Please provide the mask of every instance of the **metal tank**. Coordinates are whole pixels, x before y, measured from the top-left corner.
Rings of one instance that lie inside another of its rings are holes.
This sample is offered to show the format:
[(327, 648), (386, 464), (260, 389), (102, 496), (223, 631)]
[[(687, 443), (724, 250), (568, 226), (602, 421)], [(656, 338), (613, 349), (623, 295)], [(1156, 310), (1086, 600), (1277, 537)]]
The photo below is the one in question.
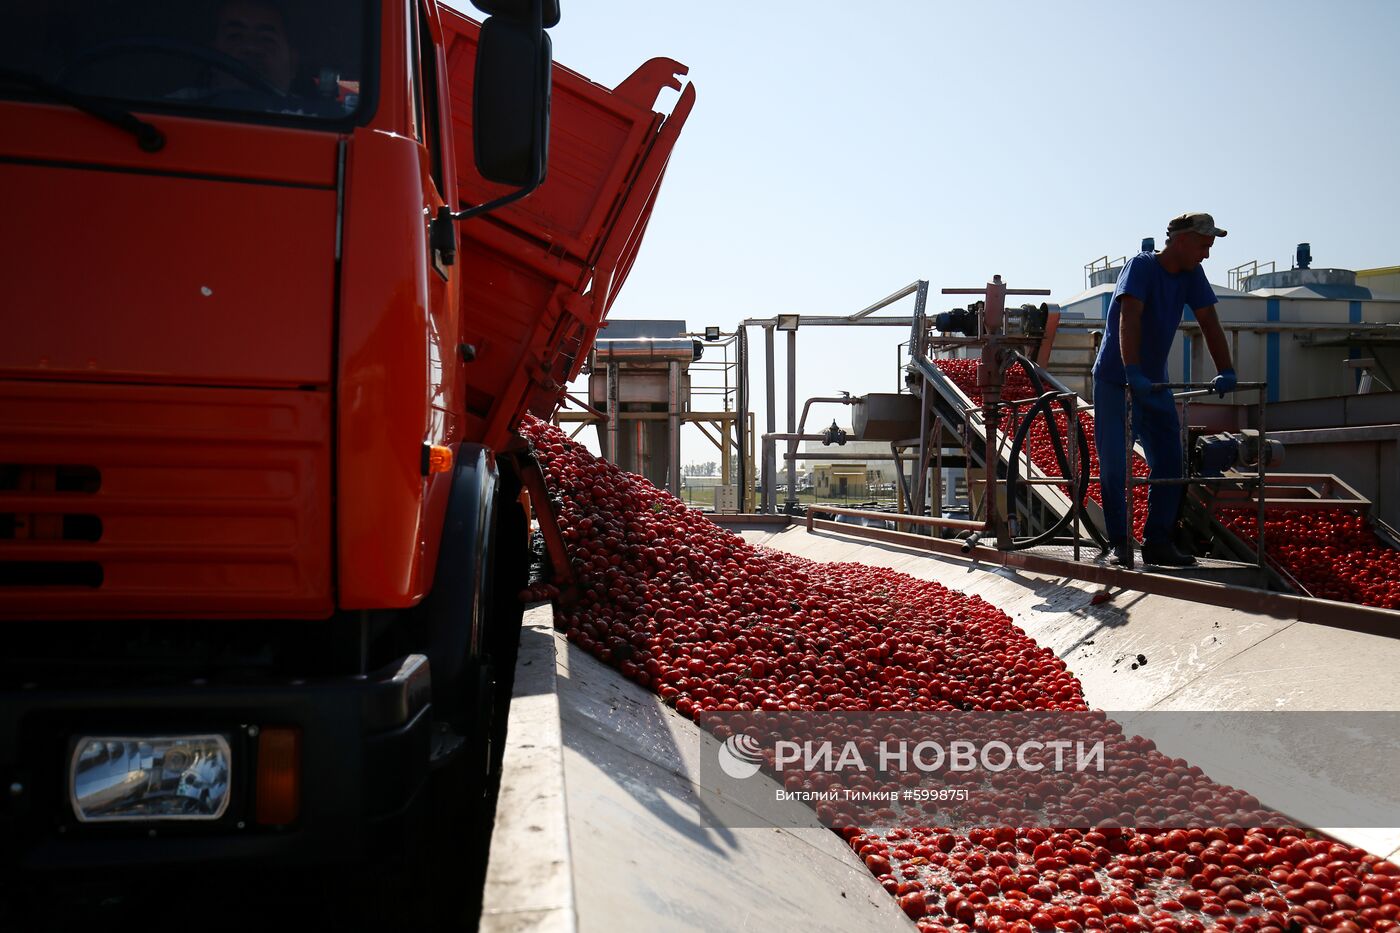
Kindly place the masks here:
[(590, 357), (589, 404), (610, 417), (597, 426), (600, 449), (605, 457), (623, 469), (647, 477), (655, 486), (680, 494), (680, 423), (689, 406), (690, 388), (689, 365), (702, 357), (703, 343), (688, 337), (684, 320), (613, 321), (597, 339)]
[(920, 400), (917, 396), (905, 393), (870, 393), (856, 400), (852, 407), (852, 428), (856, 439), (875, 441), (897, 441), (919, 437)]

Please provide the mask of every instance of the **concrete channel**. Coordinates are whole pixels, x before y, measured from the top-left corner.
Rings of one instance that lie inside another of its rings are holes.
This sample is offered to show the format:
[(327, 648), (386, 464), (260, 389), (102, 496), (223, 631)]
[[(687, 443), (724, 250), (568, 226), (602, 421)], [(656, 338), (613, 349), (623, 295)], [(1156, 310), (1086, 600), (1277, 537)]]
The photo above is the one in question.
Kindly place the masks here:
[(496, 933), (524, 931), (786, 930), (799, 923), (804, 930), (911, 930), (913, 926), (845, 843), (826, 828), (781, 826), (726, 827), (713, 813), (698, 758), (706, 741), (694, 723), (664, 705), (660, 699), (573, 646), (553, 628), (552, 609), (545, 604), (528, 610), (523, 628), (484, 897), (481, 930)]
[[(528, 610), (522, 637), (480, 928), (489, 931), (712, 929), (912, 929), (912, 925), (840, 838), (821, 828), (726, 828), (713, 819), (698, 758), (708, 736), (653, 695), (571, 645), (555, 629), (548, 604)], [(1007, 613), (1015, 624), (1064, 660), (1080, 679), (1091, 707), (1114, 711), (1400, 711), (1400, 639), (1128, 591), (1097, 603), (1095, 584), (985, 565), (826, 531), (767, 523), (734, 528), (750, 543), (825, 562), (854, 562), (889, 568), (976, 595)], [(1400, 856), (1400, 828), (1328, 829), (1333, 836), (1393, 860)]]

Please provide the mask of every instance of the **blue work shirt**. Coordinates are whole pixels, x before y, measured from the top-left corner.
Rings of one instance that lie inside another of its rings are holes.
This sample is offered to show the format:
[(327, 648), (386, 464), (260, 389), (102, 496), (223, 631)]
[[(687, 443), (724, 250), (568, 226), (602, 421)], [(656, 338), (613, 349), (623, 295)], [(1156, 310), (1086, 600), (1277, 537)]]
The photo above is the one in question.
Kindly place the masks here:
[(1122, 386), (1126, 381), (1120, 343), (1120, 298), (1127, 293), (1143, 302), (1139, 365), (1146, 376), (1155, 382), (1167, 382), (1166, 363), (1186, 306), (1198, 311), (1216, 305), (1217, 299), (1201, 265), (1174, 275), (1164, 270), (1154, 252), (1142, 252), (1128, 261), (1121, 273), (1111, 300), (1105, 332), (1093, 369), (1094, 379)]

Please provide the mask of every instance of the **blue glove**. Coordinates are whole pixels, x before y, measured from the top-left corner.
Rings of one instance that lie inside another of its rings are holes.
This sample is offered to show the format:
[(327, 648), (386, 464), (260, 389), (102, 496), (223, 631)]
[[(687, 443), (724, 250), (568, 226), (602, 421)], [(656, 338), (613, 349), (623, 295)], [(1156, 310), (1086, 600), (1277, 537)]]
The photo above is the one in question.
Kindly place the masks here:
[(1237, 378), (1234, 369), (1224, 369), (1212, 381), (1211, 386), (1212, 390), (1217, 391), (1222, 399), (1226, 394), (1235, 390), (1237, 385)]
[(1174, 404), (1171, 393), (1165, 389), (1153, 390), (1153, 380), (1146, 376), (1138, 365), (1130, 364), (1125, 367), (1126, 380), (1133, 395), (1134, 404), (1146, 408), (1165, 412), (1173, 408)]
[(1138, 365), (1131, 364), (1125, 366), (1125, 371), (1127, 383), (1136, 396), (1143, 397), (1151, 395), (1153, 383), (1142, 371)]

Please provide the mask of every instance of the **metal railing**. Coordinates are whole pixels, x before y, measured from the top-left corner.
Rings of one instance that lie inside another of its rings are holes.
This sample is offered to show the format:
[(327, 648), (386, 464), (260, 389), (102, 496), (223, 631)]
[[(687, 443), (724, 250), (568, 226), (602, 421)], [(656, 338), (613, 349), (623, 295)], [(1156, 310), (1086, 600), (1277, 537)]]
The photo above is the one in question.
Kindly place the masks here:
[(1245, 291), (1242, 287), (1246, 280), (1263, 273), (1264, 267), (1267, 266), (1270, 273), (1276, 271), (1276, 263), (1272, 260), (1262, 263), (1256, 259), (1227, 270), (1227, 281), (1230, 288), (1239, 291)]
[[(1265, 417), (1268, 382), (1239, 382), (1235, 388), (1236, 392), (1257, 391), (1257, 426), (1259, 445), (1255, 478), (1248, 478), (1243, 476), (1219, 477), (1190, 476), (1189, 424), (1189, 407), (1191, 399), (1216, 393), (1211, 383), (1153, 383), (1152, 392), (1172, 391), (1174, 401), (1181, 404), (1179, 431), (1181, 436), (1183, 477), (1165, 478), (1137, 477), (1133, 475), (1134, 439), (1132, 427), (1133, 391), (1125, 387), (1124, 432), (1126, 443), (1126, 466), (1125, 495), (1127, 531), (1131, 546), (1135, 495), (1133, 490), (1138, 486), (1169, 485), (1228, 485), (1256, 490), (1257, 507), (1256, 518), (1256, 562), (1261, 571), (1266, 570), (1265, 539), (1265, 474), (1266, 451)], [(1134, 560), (1130, 545), (1126, 566), (1132, 568)]]
[(1084, 265), (1084, 288), (1088, 289), (1094, 273), (1121, 266), (1126, 263), (1128, 257), (1124, 256), (1111, 260), (1106, 254)]

